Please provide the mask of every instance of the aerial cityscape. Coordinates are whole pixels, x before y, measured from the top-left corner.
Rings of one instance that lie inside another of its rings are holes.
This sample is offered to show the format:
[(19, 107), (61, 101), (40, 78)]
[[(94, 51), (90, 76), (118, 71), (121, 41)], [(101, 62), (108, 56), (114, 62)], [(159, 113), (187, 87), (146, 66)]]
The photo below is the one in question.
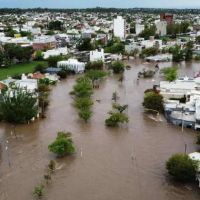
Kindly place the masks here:
[(123, 0), (76, 0), (69, 2), (62, 0), (55, 1), (51, 0), (36, 1), (10, 0), (4, 1), (0, 0), (0, 186), (0, 200), (147, 200), (200, 200), (200, 2), (196, 0), (180, 0), (165, 3), (159, 0)]

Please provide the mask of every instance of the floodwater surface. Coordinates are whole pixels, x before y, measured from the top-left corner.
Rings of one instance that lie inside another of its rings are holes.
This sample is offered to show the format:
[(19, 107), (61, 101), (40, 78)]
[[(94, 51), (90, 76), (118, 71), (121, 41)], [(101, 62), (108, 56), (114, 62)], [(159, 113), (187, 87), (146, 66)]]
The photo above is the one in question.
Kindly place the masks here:
[[(111, 76), (102, 82), (99, 89), (95, 89), (93, 97), (93, 116), (89, 123), (82, 122), (79, 118), (76, 110), (73, 106), (73, 99), (69, 94), (75, 82), (76, 77), (70, 77), (66, 80), (59, 83), (52, 89), (50, 97), (50, 105), (47, 111), (47, 118), (38, 120), (28, 125), (18, 125), (15, 129), (15, 135), (13, 125), (4, 123), (0, 123), (0, 140), (1, 144), (0, 165), (0, 200), (29, 200), (33, 199), (32, 191), (43, 179), (47, 165), (51, 159), (55, 159), (57, 168), (56, 172), (53, 174), (51, 183), (45, 188), (44, 199), (49, 200), (153, 200), (200, 200), (200, 190), (196, 184), (178, 184), (172, 181), (165, 168), (165, 162), (173, 153), (183, 153), (187, 144), (187, 153), (193, 152), (198, 150), (195, 141), (197, 132), (186, 128), (182, 134), (181, 128), (167, 123), (165, 119), (161, 116), (157, 119), (144, 113), (142, 105), (143, 97), (143, 92), (155, 84), (159, 83), (160, 78), (157, 73), (153, 79), (140, 79), (137, 84), (137, 73), (145, 67), (150, 68), (155, 65), (149, 64), (145, 64), (140, 61), (129, 61), (128, 64), (131, 65), (131, 70), (125, 70), (123, 83), (119, 82), (117, 76)], [(60, 159), (56, 159), (55, 155), (48, 151), (48, 145), (55, 139), (57, 131), (71, 131), (77, 150), (75, 155)], [(118, 128), (109, 128), (105, 127), (104, 122), (108, 114), (112, 107), (112, 93), (116, 91), (120, 97), (118, 103), (128, 104), (129, 123)], [(200, 68), (200, 63), (183, 63), (178, 65), (180, 76), (186, 75), (193, 76)], [(161, 63), (159, 67), (171, 66), (171, 63)]]

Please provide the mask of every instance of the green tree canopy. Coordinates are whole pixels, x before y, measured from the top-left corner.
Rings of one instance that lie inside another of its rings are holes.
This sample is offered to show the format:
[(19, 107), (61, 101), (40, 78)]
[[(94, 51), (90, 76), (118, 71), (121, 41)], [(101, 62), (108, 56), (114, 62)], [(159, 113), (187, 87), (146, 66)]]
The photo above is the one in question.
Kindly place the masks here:
[(154, 55), (158, 54), (159, 51), (158, 48), (154, 47), (150, 47), (150, 48), (143, 49), (140, 55), (142, 58), (150, 56), (154, 56)]
[(87, 63), (85, 68), (87, 69), (85, 70), (102, 70), (103, 68), (103, 61), (100, 60), (98, 61), (89, 62)]
[(48, 63), (48, 66), (51, 67), (56, 67), (57, 66), (57, 62), (61, 61), (63, 59), (62, 56), (51, 56), (47, 59)]
[(145, 26), (145, 29), (138, 35), (141, 37), (146, 38), (144, 39), (149, 39), (150, 36), (155, 36), (156, 32), (156, 26), (154, 25), (150, 26)]
[(163, 72), (165, 79), (169, 81), (173, 81), (177, 79), (177, 68), (175, 67), (166, 67), (168, 68), (163, 68), (161, 71)]
[(14, 90), (13, 90), (10, 92), (4, 92), (2, 95), (2, 99), (0, 102), (0, 112), (2, 113), (3, 119), (4, 120), (11, 123), (26, 123), (30, 121), (34, 116), (35, 118), (38, 112), (37, 99), (35, 95), (26, 90), (23, 90), (18, 88)]
[(125, 66), (124, 66), (123, 62), (119, 61), (114, 61), (110, 64), (109, 68), (113, 70), (114, 73), (118, 74), (124, 72), (124, 70)]
[(166, 163), (166, 167), (168, 171), (169, 174), (172, 175), (175, 180), (183, 182), (187, 182), (194, 181), (198, 166), (198, 163), (190, 158), (188, 155), (184, 154), (174, 154), (176, 155), (172, 155)]
[(87, 75), (85, 76), (92, 80), (93, 83), (95, 80), (99, 80), (103, 78), (107, 75), (107, 72), (100, 70), (91, 70), (87, 71), (88, 72), (84, 75)]
[(58, 132), (56, 140), (48, 146), (49, 151), (50, 151), (58, 155), (59, 156), (64, 156), (68, 154), (71, 154), (75, 152), (75, 147), (71, 137), (71, 133), (59, 132)]
[(143, 105), (146, 109), (150, 109), (155, 110), (161, 112), (163, 111), (163, 96), (155, 92), (149, 92), (145, 93)]
[(57, 20), (55, 21), (50, 21), (49, 26), (48, 25), (49, 30), (61, 30), (59, 31), (63, 30), (63, 23), (61, 21)]
[(80, 43), (77, 47), (79, 51), (89, 51), (94, 49), (94, 47), (91, 42), (91, 39), (89, 38), (84, 38), (86, 39), (82, 39)]

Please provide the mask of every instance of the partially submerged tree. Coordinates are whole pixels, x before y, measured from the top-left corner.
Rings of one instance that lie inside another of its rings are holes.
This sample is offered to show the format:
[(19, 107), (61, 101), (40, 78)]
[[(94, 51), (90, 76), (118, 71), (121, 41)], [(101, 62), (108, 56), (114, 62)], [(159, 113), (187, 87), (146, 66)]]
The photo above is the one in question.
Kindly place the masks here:
[(128, 105), (124, 105), (116, 104), (117, 103), (113, 104), (113, 109), (117, 111), (110, 111), (109, 114), (110, 115), (105, 121), (106, 126), (115, 127), (119, 125), (121, 123), (128, 123), (129, 119), (127, 115), (128, 114), (123, 113), (128, 107)]
[(124, 62), (119, 61), (115, 61), (111, 63), (109, 67), (109, 68), (113, 70), (113, 74), (114, 73), (118, 74), (124, 72), (125, 67), (123, 63)]
[(167, 81), (173, 81), (177, 79), (177, 68), (175, 67), (166, 67), (168, 68), (163, 68), (161, 71), (163, 72), (164, 76)]
[(75, 147), (71, 137), (71, 133), (59, 132), (58, 132), (56, 140), (51, 144), (48, 147), (49, 151), (50, 151), (56, 154), (61, 157), (67, 155), (67, 154), (71, 154), (75, 152)]
[(152, 91), (153, 92), (149, 92), (145, 93), (143, 105), (146, 109), (153, 110), (155, 110), (161, 112), (163, 111), (163, 96), (157, 93)]
[(75, 107), (79, 110), (79, 117), (83, 119), (86, 122), (91, 118), (92, 114), (91, 107), (93, 103), (92, 104), (91, 96), (93, 92), (93, 90), (92, 83), (90, 79), (86, 77), (80, 77), (82, 78), (78, 78), (72, 92), (70, 93), (73, 95), (75, 95), (75, 100), (74, 98), (75, 103)]
[(36, 95), (32, 93), (25, 89), (16, 88), (11, 91), (6, 92), (2, 94), (2, 99), (0, 102), (0, 112), (2, 113), (3, 119), (4, 120), (11, 123), (26, 123), (30, 121), (33, 118), (37, 116), (38, 110), (37, 99)]
[(106, 78), (107, 72), (100, 70), (90, 70), (84, 75), (87, 77), (90, 79), (91, 79), (93, 86), (94, 87), (95, 80), (96, 81), (98, 81), (104, 78), (105, 76)]
[(196, 177), (196, 173), (198, 168), (198, 164), (197, 161), (192, 160), (188, 155), (184, 154), (174, 154), (176, 155), (172, 155), (166, 163), (166, 167), (168, 171), (169, 174), (172, 175), (175, 180), (183, 182), (189, 182), (194, 181)]
[(128, 123), (129, 120), (127, 115), (123, 113), (115, 112), (110, 112), (109, 115), (110, 115), (105, 121), (106, 126), (115, 127), (119, 125), (121, 123)]
[(83, 77), (79, 78), (78, 78), (76, 82), (76, 85), (74, 86), (73, 91), (75, 95), (75, 96), (80, 97), (90, 97), (92, 95), (93, 91), (92, 91), (93, 89), (90, 79)]
[(42, 195), (43, 197), (44, 189), (44, 185), (42, 184), (39, 185), (34, 188), (33, 194), (37, 199), (41, 199)]
[(79, 113), (79, 117), (81, 118), (86, 122), (91, 118), (92, 114), (92, 112), (90, 108), (86, 108), (88, 109), (80, 109)]
[(102, 70), (103, 68), (103, 63), (100, 59), (99, 61), (88, 62), (85, 67), (87, 71), (88, 70)]

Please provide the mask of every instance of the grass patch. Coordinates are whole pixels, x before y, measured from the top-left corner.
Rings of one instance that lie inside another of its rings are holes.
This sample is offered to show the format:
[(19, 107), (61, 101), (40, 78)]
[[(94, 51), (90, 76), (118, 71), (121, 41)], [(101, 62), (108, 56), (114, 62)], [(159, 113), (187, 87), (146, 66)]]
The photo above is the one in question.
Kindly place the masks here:
[(18, 74), (16, 75), (20, 75), (24, 73), (31, 73), (33, 72), (35, 67), (39, 64), (47, 64), (47, 62), (45, 61), (33, 61), (29, 63), (15, 64), (5, 68), (0, 68), (0, 80), (6, 79), (8, 76), (12, 76)]

